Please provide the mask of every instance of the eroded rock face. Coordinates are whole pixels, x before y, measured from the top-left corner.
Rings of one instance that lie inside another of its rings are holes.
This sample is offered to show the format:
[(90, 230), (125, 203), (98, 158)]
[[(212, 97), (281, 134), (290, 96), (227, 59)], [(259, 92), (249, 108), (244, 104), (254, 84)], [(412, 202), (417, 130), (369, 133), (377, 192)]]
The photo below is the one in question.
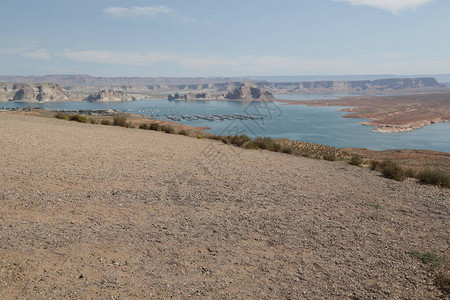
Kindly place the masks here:
[(226, 99), (235, 100), (255, 99), (256, 100), (269, 100), (274, 99), (274, 98), (273, 94), (268, 91), (247, 83), (244, 83), (233, 91), (228, 93), (225, 97)]
[(38, 93), (36, 97), (37, 100), (46, 102), (47, 101), (52, 101), (59, 100), (57, 101), (65, 100), (69, 100), (72, 98), (69, 92), (68, 92), (58, 85), (56, 84), (48, 83), (50, 84), (45, 84), (37, 85)]
[(31, 85), (25, 84), (23, 84), (22, 87), (16, 86), (18, 88), (14, 95), (13, 100), (14, 101), (32, 100), (36, 100), (36, 97), (34, 89)]
[(50, 83), (28, 84), (24, 84), (20, 83), (18, 84), (6, 84), (0, 85), (0, 101), (23, 101), (40, 102), (61, 101), (70, 100), (73, 98), (70, 93), (63, 88), (57, 84)]
[(92, 94), (86, 98), (87, 101), (96, 102), (105, 102), (124, 101), (131, 101), (136, 100), (136, 98), (125, 93), (123, 91), (111, 89), (104, 89), (100, 91), (93, 94)]

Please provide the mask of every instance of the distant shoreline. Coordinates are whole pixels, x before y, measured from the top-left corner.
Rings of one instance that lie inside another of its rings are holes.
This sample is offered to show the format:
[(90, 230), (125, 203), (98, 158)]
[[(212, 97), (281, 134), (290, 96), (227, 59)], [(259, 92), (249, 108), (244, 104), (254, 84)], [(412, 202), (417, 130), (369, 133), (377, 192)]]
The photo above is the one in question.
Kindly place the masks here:
[(278, 100), (281, 104), (288, 105), (327, 106), (341, 106), (348, 107), (340, 110), (349, 113), (343, 116), (343, 118), (351, 118), (366, 119), (370, 121), (358, 122), (362, 125), (372, 126), (374, 131), (384, 133), (403, 132), (407, 132), (419, 129), (431, 124), (446, 122), (450, 122), (450, 93), (434, 93), (432, 94), (418, 94), (398, 96), (385, 96), (381, 97), (373, 96), (363, 96), (347, 97), (331, 100), (310, 100), (306, 101), (302, 100)]

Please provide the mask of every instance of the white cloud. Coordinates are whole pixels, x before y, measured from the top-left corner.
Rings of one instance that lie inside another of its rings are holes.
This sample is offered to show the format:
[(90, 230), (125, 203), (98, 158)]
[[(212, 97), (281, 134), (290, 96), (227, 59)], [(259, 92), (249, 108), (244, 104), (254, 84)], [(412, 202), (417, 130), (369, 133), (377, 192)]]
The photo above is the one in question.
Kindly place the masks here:
[(410, 9), (414, 9), (424, 4), (431, 2), (436, 0), (333, 0), (340, 2), (347, 2), (353, 5), (358, 6), (364, 5), (379, 8), (390, 12), (395, 14), (399, 14), (402, 11)]
[(426, 61), (416, 60), (407, 56), (394, 55), (386, 57), (374, 55), (371, 60), (366, 58), (343, 59), (313, 59), (301, 57), (261, 56), (240, 56), (236, 57), (212, 56), (203, 56), (155, 52), (149, 53), (123, 52), (100, 50), (94, 50), (78, 51), (66, 50), (61, 56), (72, 60), (96, 63), (158, 68), (157, 63), (169, 64), (176, 69), (177, 74), (197, 76), (210, 76), (253, 75), (257, 74), (268, 75), (289, 75), (308, 74), (325, 75), (348, 74), (404, 74), (445, 73), (450, 67), (450, 60), (444, 61)]
[(44, 60), (50, 60), (51, 58), (50, 54), (44, 49), (34, 49), (27, 47), (22, 47), (20, 48), (0, 48), (0, 55), (19, 55), (25, 58), (37, 59)]
[(156, 5), (158, 6), (140, 7), (129, 7), (131, 8), (123, 7), (109, 7), (104, 9), (103, 12), (108, 15), (115, 17), (122, 18), (148, 17), (152, 17), (167, 14), (172, 14), (176, 12), (163, 5)]

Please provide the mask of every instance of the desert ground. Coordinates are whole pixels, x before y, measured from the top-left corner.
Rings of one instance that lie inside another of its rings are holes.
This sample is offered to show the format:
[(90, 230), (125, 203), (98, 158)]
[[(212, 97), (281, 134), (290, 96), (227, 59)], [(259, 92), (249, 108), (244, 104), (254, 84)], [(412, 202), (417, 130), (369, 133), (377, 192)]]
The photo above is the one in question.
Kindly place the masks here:
[(411, 181), (399, 182), (383, 178), (379, 173), (338, 161), (332, 162), (265, 151), (245, 150), (216, 141), (144, 130), (87, 124), (55, 119), (6, 113), (0, 113), (0, 280), (0, 299), (7, 299), (363, 299), (446, 299), (434, 282), (434, 274), (430, 267), (410, 255), (409, 251), (432, 252), (444, 257), (449, 249), (449, 210), (450, 190), (417, 184)]

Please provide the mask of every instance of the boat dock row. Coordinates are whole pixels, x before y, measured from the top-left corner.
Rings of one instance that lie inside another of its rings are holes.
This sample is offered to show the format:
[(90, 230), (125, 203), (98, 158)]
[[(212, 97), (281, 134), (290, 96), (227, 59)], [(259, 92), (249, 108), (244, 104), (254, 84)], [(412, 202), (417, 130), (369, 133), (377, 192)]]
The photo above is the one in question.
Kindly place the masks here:
[(216, 115), (183, 115), (179, 116), (175, 115), (165, 115), (166, 118), (173, 121), (179, 121), (183, 120), (188, 121), (193, 121), (201, 119), (211, 121), (235, 120), (261, 120), (264, 118), (262, 117), (249, 115), (239, 114), (232, 114), (218, 115), (214, 114)]

